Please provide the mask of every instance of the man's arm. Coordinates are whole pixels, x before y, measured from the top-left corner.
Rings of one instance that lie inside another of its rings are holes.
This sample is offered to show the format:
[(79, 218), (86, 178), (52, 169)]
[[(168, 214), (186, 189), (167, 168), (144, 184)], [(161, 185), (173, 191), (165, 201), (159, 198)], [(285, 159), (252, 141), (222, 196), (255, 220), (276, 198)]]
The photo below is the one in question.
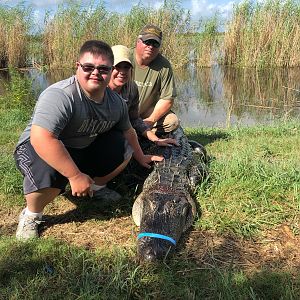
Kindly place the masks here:
[(147, 125), (151, 127), (162, 117), (169, 112), (173, 105), (173, 100), (168, 100), (160, 99), (156, 104), (153, 111), (150, 115), (150, 116), (144, 119), (144, 121)]
[(169, 138), (164, 139), (160, 138), (157, 137), (155, 133), (151, 131), (151, 130), (145, 123), (143, 119), (139, 117), (138, 112), (138, 106), (139, 102), (138, 100), (136, 101), (128, 104), (128, 111), (131, 124), (138, 134), (140, 134), (151, 141), (155, 143), (159, 146), (172, 146), (172, 144), (178, 145), (176, 141), (176, 140)]
[(93, 181), (89, 176), (81, 172), (76, 165), (61, 141), (59, 141), (55, 135), (47, 130), (41, 127), (36, 125), (32, 125), (30, 139), (30, 141), (37, 154), (48, 164), (64, 176), (67, 177), (70, 183), (73, 195), (78, 196), (84, 193), (89, 193), (91, 185)]
[(139, 144), (135, 130), (132, 127), (125, 131), (124, 130), (124, 135), (126, 139), (130, 145), (133, 149), (134, 153), (133, 154), (134, 158), (143, 166), (147, 168), (151, 167), (149, 163), (153, 162), (154, 161), (162, 161), (164, 157), (153, 155), (145, 155), (142, 150)]

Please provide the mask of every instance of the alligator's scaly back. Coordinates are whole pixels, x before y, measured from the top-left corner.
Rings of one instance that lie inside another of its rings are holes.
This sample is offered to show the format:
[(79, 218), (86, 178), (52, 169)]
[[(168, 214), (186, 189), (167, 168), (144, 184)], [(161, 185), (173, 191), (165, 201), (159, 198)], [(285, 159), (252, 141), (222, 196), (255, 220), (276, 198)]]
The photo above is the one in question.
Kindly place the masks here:
[[(144, 182), (143, 190), (136, 200), (133, 207), (133, 218), (135, 222), (140, 228), (140, 233), (138, 237), (138, 252), (141, 260), (155, 260), (165, 257), (175, 246), (181, 236), (192, 224), (196, 215), (196, 205), (194, 200), (193, 189), (194, 187), (191, 179), (195, 174), (196, 167), (193, 149), (189, 143), (181, 127), (174, 132), (173, 136), (177, 141), (180, 146), (165, 147), (163, 150), (164, 161), (156, 163), (154, 169)], [(203, 152), (203, 159), (205, 159), (205, 153)], [(197, 173), (203, 176), (201, 171)]]

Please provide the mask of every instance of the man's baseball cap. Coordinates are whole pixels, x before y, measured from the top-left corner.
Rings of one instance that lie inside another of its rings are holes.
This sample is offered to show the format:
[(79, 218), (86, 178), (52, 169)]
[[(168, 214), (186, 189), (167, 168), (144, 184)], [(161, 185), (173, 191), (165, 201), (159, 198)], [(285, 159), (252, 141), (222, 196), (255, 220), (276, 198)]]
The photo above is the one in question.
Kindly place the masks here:
[(146, 24), (142, 29), (138, 37), (143, 41), (149, 40), (152, 39), (156, 41), (160, 44), (161, 44), (162, 40), (162, 32), (160, 28), (156, 26), (151, 24)]
[(111, 47), (114, 55), (114, 66), (115, 66), (121, 62), (127, 62), (132, 66), (130, 51), (126, 46), (122, 45), (116, 45)]

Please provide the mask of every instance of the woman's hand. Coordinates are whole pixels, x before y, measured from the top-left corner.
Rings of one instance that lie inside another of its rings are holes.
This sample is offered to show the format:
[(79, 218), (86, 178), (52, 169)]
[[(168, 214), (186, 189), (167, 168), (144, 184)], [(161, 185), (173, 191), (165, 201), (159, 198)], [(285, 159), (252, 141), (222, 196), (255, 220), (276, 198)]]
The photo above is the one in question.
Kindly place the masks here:
[(176, 146), (180, 146), (179, 145), (175, 139), (169, 138), (157, 138), (157, 139), (153, 141), (156, 145), (161, 146), (165, 146), (170, 147), (174, 145)]
[(161, 156), (153, 155), (145, 155), (141, 156), (138, 160), (139, 164), (146, 168), (150, 169), (151, 167), (151, 163), (156, 161), (157, 162), (163, 161), (165, 159)]

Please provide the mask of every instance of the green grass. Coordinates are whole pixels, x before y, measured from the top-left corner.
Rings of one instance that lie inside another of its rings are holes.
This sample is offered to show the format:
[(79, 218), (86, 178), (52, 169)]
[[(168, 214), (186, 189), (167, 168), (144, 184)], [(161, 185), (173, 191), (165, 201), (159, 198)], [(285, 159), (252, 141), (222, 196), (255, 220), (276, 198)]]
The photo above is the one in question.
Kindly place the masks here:
[(21, 133), (24, 129), (31, 115), (31, 113), (35, 100), (32, 89), (32, 83), (27, 77), (23, 78), (16, 70), (11, 68), (9, 71), (11, 80), (6, 86), (6, 95), (0, 95), (0, 150), (0, 175), (1, 173), (0, 184), (1, 195), (5, 199), (7, 194), (21, 195), (22, 187), (22, 179), (19, 172), (17, 170), (13, 158), (13, 152), (16, 144)]
[[(116, 244), (111, 251), (102, 247), (98, 250), (89, 250), (71, 245), (65, 242), (47, 238), (25, 243), (18, 242), (12, 236), (0, 234), (0, 299), (73, 299), (300, 299), (300, 273), (296, 268), (289, 271), (280, 267), (280, 258), (271, 265), (263, 264), (254, 270), (228, 262), (225, 266), (214, 263), (201, 262), (183, 248), (168, 261), (157, 265), (140, 265), (136, 260), (136, 250), (134, 242), (126, 246)], [(214, 128), (185, 129), (190, 139), (197, 140), (205, 145), (210, 157), (209, 178), (198, 187), (197, 198), (201, 206), (202, 214), (195, 224), (195, 229), (203, 233), (210, 232), (225, 239), (229, 235), (239, 240), (250, 241), (257, 239), (265, 232), (273, 229), (282, 224), (287, 224), (297, 238), (300, 233), (299, 223), (300, 215), (300, 151), (300, 123), (296, 119), (271, 125), (240, 128), (236, 127), (224, 129)], [(23, 208), (22, 179), (15, 167), (12, 155), (17, 140), (30, 116), (29, 109), (22, 107), (0, 108), (0, 145), (1, 149), (0, 164), (0, 195), (2, 211)], [(242, 250), (236, 249), (233, 254), (237, 253)]]
[(17, 243), (13, 240), (8, 238), (0, 238), (0, 245), (1, 254), (0, 263), (0, 290), (2, 299), (40, 299), (42, 294), (43, 299), (91, 299), (296, 299), (299, 295), (299, 277), (295, 279), (291, 274), (280, 272), (268, 272), (264, 270), (254, 274), (250, 274), (230, 268), (226, 270), (215, 268), (198, 268), (190, 262), (175, 259), (168, 264), (152, 265), (138, 265), (135, 261), (134, 252), (118, 248), (111, 252), (91, 252), (51, 240), (43, 240), (25, 243)]
[(264, 126), (252, 128), (245, 128), (224, 130), (200, 131), (193, 131), (193, 135), (215, 135), (224, 137), (211, 141), (207, 141), (207, 149), (212, 155), (210, 166), (210, 179), (203, 184), (203, 188), (199, 190), (198, 197), (203, 210), (203, 216), (196, 225), (202, 228), (222, 231), (230, 231), (243, 236), (250, 236), (267, 227), (286, 222), (291, 223), (296, 233), (299, 233), (299, 225), (293, 223), (300, 215), (300, 197), (299, 193), (300, 185), (300, 153), (298, 147), (300, 143), (300, 126), (298, 121), (293, 123), (279, 124), (268, 127)]

